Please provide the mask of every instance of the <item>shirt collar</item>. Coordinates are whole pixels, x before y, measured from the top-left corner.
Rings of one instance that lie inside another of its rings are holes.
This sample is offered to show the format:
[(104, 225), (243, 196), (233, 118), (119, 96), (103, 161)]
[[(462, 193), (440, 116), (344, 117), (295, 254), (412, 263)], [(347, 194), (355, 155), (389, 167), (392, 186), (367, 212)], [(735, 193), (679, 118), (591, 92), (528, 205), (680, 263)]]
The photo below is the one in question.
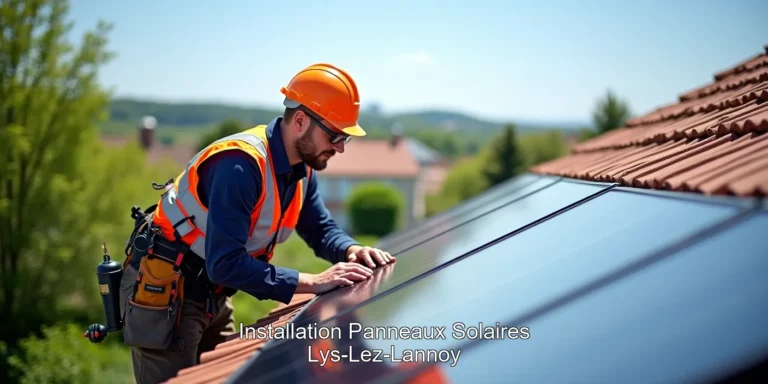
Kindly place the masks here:
[(271, 158), (274, 164), (274, 169), (277, 175), (283, 175), (291, 173), (294, 179), (304, 178), (306, 175), (306, 166), (303, 161), (291, 167), (285, 148), (285, 145), (281, 134), (280, 125), (282, 117), (277, 117), (268, 124), (266, 131), (267, 139), (271, 154)]

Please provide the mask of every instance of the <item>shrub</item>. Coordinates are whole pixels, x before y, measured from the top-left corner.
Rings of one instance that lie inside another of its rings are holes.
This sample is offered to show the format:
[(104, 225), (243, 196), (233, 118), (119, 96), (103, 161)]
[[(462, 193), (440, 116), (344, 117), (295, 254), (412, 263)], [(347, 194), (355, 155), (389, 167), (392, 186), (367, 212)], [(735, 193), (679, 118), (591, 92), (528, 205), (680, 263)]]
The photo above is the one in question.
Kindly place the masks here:
[(43, 338), (32, 336), (20, 341), (21, 353), (8, 359), (11, 367), (21, 373), (20, 384), (45, 383), (127, 383), (133, 381), (132, 364), (130, 358), (130, 350), (120, 343), (119, 335), (110, 335), (113, 340), (105, 341), (101, 344), (94, 344), (82, 337), (85, 327), (70, 323), (43, 328)]
[(356, 234), (365, 235), (371, 235), (381, 237), (399, 228), (404, 208), (404, 199), (397, 189), (384, 183), (374, 182), (361, 185), (354, 189), (349, 198), (348, 207), (352, 228)]

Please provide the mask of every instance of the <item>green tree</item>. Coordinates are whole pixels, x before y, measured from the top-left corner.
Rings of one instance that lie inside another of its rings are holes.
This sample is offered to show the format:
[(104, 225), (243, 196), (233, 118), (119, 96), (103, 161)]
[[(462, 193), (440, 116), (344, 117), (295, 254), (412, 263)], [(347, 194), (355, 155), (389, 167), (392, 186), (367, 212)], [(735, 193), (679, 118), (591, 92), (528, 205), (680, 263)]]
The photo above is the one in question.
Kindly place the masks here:
[(37, 306), (49, 307), (54, 297), (77, 283), (50, 280), (45, 271), (56, 264), (55, 257), (73, 258), (72, 249), (60, 246), (75, 239), (66, 239), (63, 235), (76, 236), (58, 225), (67, 223), (82, 228), (81, 220), (87, 220), (87, 210), (77, 212), (79, 200), (85, 185), (85, 176), (79, 167), (88, 155), (88, 148), (81, 144), (98, 140), (92, 123), (103, 115), (109, 97), (96, 84), (97, 68), (112, 56), (105, 49), (106, 37), (111, 25), (99, 23), (97, 30), (86, 34), (79, 48), (75, 49), (63, 39), (72, 26), (64, 21), (69, 5), (64, 1), (2, 2), (0, 13), (0, 66), (0, 131), (3, 155), (0, 161), (0, 256), (2, 262), (2, 289), (0, 296), (1, 319), (12, 328), (3, 327), (11, 336), (25, 327), (22, 314)]
[(631, 115), (628, 103), (616, 96), (613, 91), (608, 90), (604, 98), (599, 99), (592, 115), (594, 125), (597, 132), (601, 134), (617, 128), (623, 127)]
[(487, 154), (482, 152), (474, 156), (457, 160), (446, 175), (442, 183), (441, 188), (439, 193), (430, 195), (426, 197), (425, 208), (427, 217), (433, 215), (448, 209), (462, 202), (483, 192), (488, 186), (488, 182), (481, 171), (486, 160)]
[(526, 169), (541, 163), (561, 157), (567, 153), (567, 146), (561, 130), (552, 130), (545, 132), (530, 133), (521, 136), (519, 140), (519, 147), (524, 156)]
[(580, 142), (584, 142), (596, 137), (600, 134), (599, 133), (593, 129), (587, 128), (583, 128), (578, 131), (577, 141)]
[(381, 182), (372, 182), (359, 185), (351, 193), (347, 204), (353, 230), (357, 235), (369, 235), (381, 237), (399, 228), (402, 222), (402, 217), (404, 213), (404, 199), (400, 192), (394, 187)]
[(491, 142), (489, 147), (485, 165), (482, 172), (488, 182), (488, 188), (501, 183), (519, 174), (523, 171), (524, 163), (523, 155), (518, 148), (518, 144), (516, 136), (516, 127), (512, 124), (507, 124), (495, 139)]
[(100, 22), (95, 31), (86, 33), (77, 48), (65, 39), (73, 25), (65, 20), (70, 5), (64, 0), (17, 1), (4, 0), (0, 4), (0, 314), (1, 343), (0, 355), (0, 382), (13, 382), (18, 372), (8, 367), (6, 357), (19, 352), (19, 340), (39, 331), (46, 325), (71, 321), (84, 324), (104, 321), (95, 273), (96, 266), (101, 260), (101, 243), (106, 241), (113, 257), (118, 258), (132, 225), (129, 215), (131, 205), (150, 203), (157, 199), (149, 182), (166, 180), (179, 170), (167, 171), (161, 163), (150, 169), (145, 165), (146, 157), (135, 143), (124, 148), (106, 150), (98, 134), (97, 123), (106, 119), (109, 96), (97, 83), (98, 69), (114, 55), (106, 49), (110, 24)]
[(244, 125), (240, 121), (231, 119), (222, 122), (214, 129), (210, 131), (202, 137), (198, 143), (197, 150), (200, 151), (215, 141), (219, 139), (245, 130)]

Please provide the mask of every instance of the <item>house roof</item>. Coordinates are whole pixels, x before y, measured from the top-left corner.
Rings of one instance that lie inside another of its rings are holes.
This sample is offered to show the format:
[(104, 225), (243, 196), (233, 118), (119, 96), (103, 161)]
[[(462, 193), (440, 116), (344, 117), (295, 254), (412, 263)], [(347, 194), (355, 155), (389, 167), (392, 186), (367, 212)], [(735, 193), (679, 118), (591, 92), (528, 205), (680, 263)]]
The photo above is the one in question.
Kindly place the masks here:
[(323, 176), (352, 177), (364, 177), (368, 176), (379, 177), (413, 178), (418, 176), (420, 170), (419, 163), (406, 145), (401, 141), (398, 145), (392, 146), (389, 140), (354, 140), (345, 145), (344, 153), (338, 153), (329, 160), (327, 168), (321, 172)]
[[(240, 338), (237, 333), (230, 336), (227, 341), (216, 346), (214, 350), (202, 354), (199, 364), (179, 371), (175, 377), (165, 383), (171, 384), (182, 383), (187, 384), (206, 383), (221, 383), (226, 380), (258, 351), (263, 348), (267, 341), (266, 339)], [(274, 327), (282, 327), (292, 320), (315, 295), (309, 294), (296, 294), (288, 305), (281, 303), (267, 315), (250, 326), (255, 328), (264, 327), (270, 324)]]
[(572, 154), (533, 167), (532, 172), (596, 181), (618, 183), (624, 186), (691, 192), (713, 195), (765, 196), (768, 192), (768, 118), (768, 44), (763, 52), (715, 74), (712, 81), (680, 95), (677, 103), (662, 107), (641, 116), (630, 119), (624, 126), (572, 147)]
[(418, 162), (423, 165), (429, 165), (437, 163), (442, 160), (442, 156), (438, 152), (417, 139), (409, 137), (402, 138), (410, 148), (411, 153)]

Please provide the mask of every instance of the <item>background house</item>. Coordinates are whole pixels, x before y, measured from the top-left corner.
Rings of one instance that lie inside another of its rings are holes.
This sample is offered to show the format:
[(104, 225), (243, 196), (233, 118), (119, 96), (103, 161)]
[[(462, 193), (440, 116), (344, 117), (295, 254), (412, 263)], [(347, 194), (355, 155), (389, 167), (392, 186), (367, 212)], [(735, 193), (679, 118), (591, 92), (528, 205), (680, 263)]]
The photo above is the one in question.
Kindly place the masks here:
[(405, 203), (402, 222), (404, 226), (411, 226), (425, 215), (425, 187), (422, 177), (422, 168), (418, 159), (414, 156), (413, 145), (399, 135), (394, 135), (388, 140), (355, 140), (346, 145), (344, 153), (335, 155), (329, 162), (326, 169), (317, 173), (318, 190), (337, 223), (346, 228), (350, 228), (350, 221), (346, 211), (346, 202), (353, 190), (362, 183), (382, 182), (394, 187), (401, 193)]

